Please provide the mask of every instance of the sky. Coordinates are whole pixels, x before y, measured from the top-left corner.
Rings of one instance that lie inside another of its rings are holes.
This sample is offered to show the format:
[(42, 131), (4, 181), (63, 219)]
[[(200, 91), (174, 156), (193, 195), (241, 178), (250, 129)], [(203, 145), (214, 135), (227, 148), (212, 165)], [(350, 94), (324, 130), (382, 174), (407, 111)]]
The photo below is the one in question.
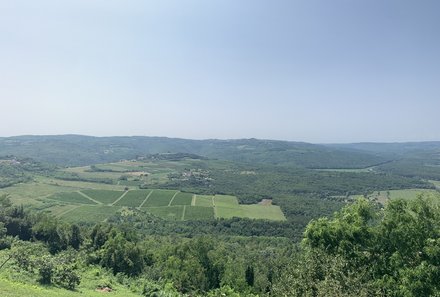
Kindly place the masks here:
[(0, 0), (0, 136), (39, 134), (80, 134), (100, 136), (129, 135), (161, 136), (198, 139), (262, 138), (323, 143), (372, 141), (391, 142), (440, 140), (440, 1), (418, 0), (197, 0), (66, 0), (14, 1)]

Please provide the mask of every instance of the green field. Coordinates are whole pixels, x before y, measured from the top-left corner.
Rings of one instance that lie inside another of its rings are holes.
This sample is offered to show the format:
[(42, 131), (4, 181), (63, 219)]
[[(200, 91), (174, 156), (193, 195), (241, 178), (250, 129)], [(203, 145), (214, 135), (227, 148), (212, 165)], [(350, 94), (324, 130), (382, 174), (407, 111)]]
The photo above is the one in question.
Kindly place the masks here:
[(90, 222), (92, 223), (105, 221), (106, 219), (115, 214), (121, 209), (120, 207), (108, 206), (104, 206), (102, 205), (96, 206), (83, 205), (62, 214), (59, 217), (70, 222)]
[[(52, 213), (57, 215), (61, 218), (70, 221), (98, 222), (103, 221), (120, 210), (122, 206), (131, 207), (138, 207), (145, 201), (142, 208), (148, 212), (159, 217), (169, 220), (204, 220), (218, 218), (231, 218), (236, 217), (257, 219), (278, 220), (286, 220), (279, 206), (271, 205), (240, 205), (236, 197), (228, 195), (220, 195), (210, 196), (196, 195), (195, 200), (196, 206), (191, 206), (194, 194), (188, 193), (184, 193), (171, 190), (157, 190), (132, 190), (125, 193), (120, 200), (116, 201), (115, 206), (96, 205), (98, 206), (85, 205), (70, 207), (56, 205), (48, 208)], [(74, 197), (74, 204), (91, 201), (75, 192), (73, 193), (63, 193), (59, 194), (63, 202), (67, 204), (69, 197)], [(93, 191), (85, 193), (95, 193)], [(102, 194), (105, 192), (95, 192)], [(113, 197), (118, 196), (114, 193)], [(78, 201), (83, 198), (86, 200)]]
[(192, 206), (186, 206), (185, 209), (184, 220), (208, 220), (213, 218), (214, 216), (214, 211), (213, 207)]
[(243, 211), (244, 213), (244, 217), (255, 219), (279, 220), (285, 220), (285, 219), (284, 215), (279, 206), (273, 205), (264, 206), (262, 205), (240, 205), (240, 207)]
[(23, 183), (17, 184), (11, 187), (0, 189), (0, 194), (9, 194), (12, 201), (16, 204), (24, 204), (26, 205), (39, 204), (37, 199), (46, 198), (51, 195), (62, 192), (70, 192), (75, 191), (81, 189), (76, 187), (70, 187), (61, 185), (57, 185), (52, 181), (48, 180), (47, 179), (48, 183), (42, 181), (42, 179), (36, 179), (36, 181), (29, 183)]
[(179, 192), (174, 198), (171, 202), (171, 205), (191, 205), (192, 201), (194, 195), (191, 193), (187, 193)]
[(173, 197), (177, 192), (178, 191), (170, 190), (153, 190), (153, 191), (147, 200), (144, 205), (146, 207), (155, 207), (168, 206), (170, 202)]
[(233, 208), (239, 205), (237, 198), (235, 196), (225, 195), (215, 195), (214, 198), (214, 205), (217, 207), (226, 207)]
[[(49, 213), (65, 220), (79, 222), (101, 222), (114, 214), (123, 207), (132, 207), (141, 208), (161, 218), (173, 220), (200, 220), (237, 217), (276, 220), (284, 220), (284, 216), (277, 206), (270, 206), (256, 205), (246, 206), (240, 205), (236, 197), (231, 195), (197, 195), (176, 190), (154, 189), (142, 190), (138, 187), (140, 183), (158, 185), (162, 182), (166, 182), (170, 173), (176, 174), (176, 170), (186, 170), (200, 164), (201, 160), (161, 161), (150, 160), (146, 161), (127, 161), (95, 165), (95, 167), (87, 166), (66, 168), (61, 170), (87, 178), (109, 178), (113, 180), (113, 184), (102, 183), (85, 180), (65, 180), (53, 177), (35, 175), (32, 182), (19, 184), (0, 190), (0, 194), (7, 193), (14, 203), (28, 205), (35, 210)], [(128, 180), (120, 179), (121, 175), (125, 176)], [(196, 174), (203, 172), (195, 170)]]
[(81, 192), (95, 200), (96, 200), (104, 204), (110, 204), (112, 203), (121, 196), (124, 192), (122, 191), (101, 190), (100, 190), (82, 190)]
[(131, 190), (126, 193), (120, 200), (115, 203), (115, 205), (121, 206), (134, 207), (139, 207), (150, 193), (152, 191), (150, 190)]
[[(1, 297), (24, 297), (22, 296), (34, 297), (101, 297), (106, 294), (99, 292), (94, 289), (85, 289), (80, 286), (80, 290), (72, 291), (60, 288), (39, 286), (26, 283), (11, 281), (4, 279), (0, 279)], [(109, 295), (117, 297), (139, 297), (140, 295), (133, 293), (127, 289), (123, 289), (119, 288), (119, 290), (114, 290)]]
[[(86, 198), (77, 192), (54, 194), (50, 201), (55, 201), (47, 204), (47, 206), (40, 206), (41, 210), (47, 211), (61, 218), (71, 222), (100, 222), (105, 220), (119, 211), (123, 207), (140, 207), (142, 204), (142, 209), (152, 214), (167, 220), (206, 220), (218, 218), (231, 218), (236, 217), (256, 219), (279, 220), (285, 220), (284, 215), (279, 207), (274, 205), (261, 205), (257, 204), (249, 205), (240, 205), (236, 197), (228, 195), (217, 195), (213, 196), (195, 195), (191, 193), (184, 193), (172, 190), (166, 190), (157, 189), (153, 190), (129, 190), (121, 195), (122, 191), (116, 191), (88, 190), (83, 191), (94, 198), (103, 202), (111, 202), (120, 197), (113, 206), (98, 204), (92, 205), (93, 201)], [(60, 203), (56, 205), (56, 200)], [(103, 197), (112, 197), (111, 199)], [(191, 204), (195, 202), (196, 206)]]
[(209, 195), (195, 195), (195, 206), (213, 207), (213, 197), (215, 196)]
[(184, 206), (168, 206), (164, 207), (153, 207), (145, 208), (146, 211), (159, 217), (170, 220), (182, 220)]
[(79, 192), (73, 192), (69, 193), (58, 193), (53, 195), (47, 198), (61, 202), (69, 203), (88, 204), (96, 204), (96, 203), (80, 194)]

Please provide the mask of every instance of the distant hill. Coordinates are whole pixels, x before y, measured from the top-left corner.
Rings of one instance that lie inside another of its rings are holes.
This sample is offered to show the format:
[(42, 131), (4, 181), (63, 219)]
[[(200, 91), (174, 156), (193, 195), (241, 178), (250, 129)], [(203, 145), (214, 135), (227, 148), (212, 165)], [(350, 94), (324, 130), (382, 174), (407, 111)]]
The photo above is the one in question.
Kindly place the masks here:
[(360, 143), (338, 144), (329, 144), (325, 146), (338, 149), (347, 149), (372, 153), (388, 154), (401, 155), (417, 155), (425, 153), (434, 152), (440, 153), (440, 141), (431, 141), (427, 142), (413, 142), (391, 143), (376, 143), (368, 142)]
[(393, 159), (393, 161), (382, 164), (374, 169), (378, 171), (394, 174), (407, 177), (413, 177), (427, 179), (440, 180), (440, 142), (431, 141), (433, 142), (418, 142), (396, 143), (364, 143), (342, 144), (336, 144), (328, 145), (326, 146), (335, 149), (345, 149), (360, 152), (378, 154), (386, 158)]
[(160, 137), (96, 137), (76, 135), (61, 135), (59, 136), (21, 136), (0, 138), (0, 155), (15, 155), (21, 157), (30, 157), (36, 160), (67, 166), (92, 164), (116, 161), (123, 159), (131, 159), (149, 154), (166, 153), (182, 153), (195, 154), (206, 157), (250, 163), (293, 166), (309, 168), (363, 168), (389, 161), (390, 157), (374, 151), (367, 152), (356, 148), (328, 146), (298, 142), (250, 139), (228, 140), (194, 140)]

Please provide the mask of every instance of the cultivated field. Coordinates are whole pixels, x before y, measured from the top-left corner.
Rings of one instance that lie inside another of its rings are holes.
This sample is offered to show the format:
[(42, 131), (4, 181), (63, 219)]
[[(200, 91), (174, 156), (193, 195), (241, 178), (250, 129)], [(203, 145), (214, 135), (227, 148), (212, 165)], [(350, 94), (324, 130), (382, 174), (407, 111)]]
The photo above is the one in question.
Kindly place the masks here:
[(130, 190), (132, 191), (128, 191), (113, 205), (119, 206), (136, 207), (140, 207), (150, 194), (152, 190)]
[[(286, 220), (279, 206), (271, 205), (240, 205), (236, 197), (228, 195), (198, 195), (181, 191), (155, 188), (149, 189), (139, 189), (140, 184), (147, 185), (151, 184), (160, 187), (161, 182), (168, 181), (168, 175), (197, 165), (200, 160), (192, 160), (174, 161), (162, 160), (160, 161), (127, 161), (89, 166), (66, 168), (61, 170), (62, 174), (58, 177), (35, 176), (33, 182), (19, 184), (0, 190), (0, 195), (6, 192), (14, 203), (28, 205), (34, 209), (54, 215), (64, 220), (75, 222), (99, 222), (104, 221), (123, 209), (132, 208), (141, 209), (161, 218), (169, 220), (212, 220), (218, 218), (230, 218), (235, 217), (274, 220)], [(110, 179), (111, 183), (99, 182), (104, 179)], [(200, 174), (200, 171), (194, 171), (194, 174)], [(79, 180), (69, 180), (73, 177)], [(70, 179), (63, 179), (64, 175)]]
[(82, 190), (81, 193), (82, 193), (89, 197), (102, 203), (103, 204), (111, 204), (117, 199), (122, 196), (122, 194), (125, 192), (121, 191), (101, 190)]
[(271, 205), (240, 205), (236, 197), (227, 195), (218, 195), (212, 196), (206, 195), (198, 195), (171, 190), (155, 189), (150, 190), (130, 190), (126, 191), (94, 190), (84, 190), (72, 192), (64, 192), (53, 194), (46, 199), (51, 202), (44, 209), (44, 210), (70, 222), (97, 222), (104, 221), (108, 218), (124, 208), (131, 207), (140, 209), (167, 220), (208, 220), (218, 218), (229, 218), (236, 217), (257, 219), (278, 220), (286, 220), (279, 206)]

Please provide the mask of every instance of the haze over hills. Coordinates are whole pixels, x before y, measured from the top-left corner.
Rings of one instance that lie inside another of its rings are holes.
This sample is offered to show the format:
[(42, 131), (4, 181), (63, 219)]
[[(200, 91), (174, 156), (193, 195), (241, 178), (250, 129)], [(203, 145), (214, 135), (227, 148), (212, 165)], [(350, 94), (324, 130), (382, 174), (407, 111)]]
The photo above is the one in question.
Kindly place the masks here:
[(254, 162), (273, 165), (284, 165), (311, 168), (365, 168), (390, 161), (389, 156), (381, 155), (381, 151), (368, 150), (360, 149), (356, 147), (312, 144), (308, 143), (271, 140), (247, 139), (221, 140), (214, 139), (206, 140), (195, 140), (174, 138), (138, 136), (128, 137), (123, 136), (117, 137), (97, 137), (77, 135), (57, 135), (55, 136), (20, 136), (0, 138), (0, 155), (16, 155), (22, 157), (30, 157), (36, 160), (63, 165), (82, 165), (115, 161), (123, 159), (131, 159), (141, 155), (161, 153), (190, 153), (212, 158), (244, 162)]

